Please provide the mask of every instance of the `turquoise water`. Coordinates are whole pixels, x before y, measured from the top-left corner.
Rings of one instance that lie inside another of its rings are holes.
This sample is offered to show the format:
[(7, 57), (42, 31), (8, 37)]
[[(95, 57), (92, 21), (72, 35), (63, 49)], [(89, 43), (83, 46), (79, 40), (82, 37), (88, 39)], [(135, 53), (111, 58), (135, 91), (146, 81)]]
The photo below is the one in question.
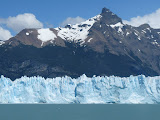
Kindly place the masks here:
[(85, 105), (72, 104), (68, 105), (0, 105), (0, 120), (160, 120), (160, 105)]

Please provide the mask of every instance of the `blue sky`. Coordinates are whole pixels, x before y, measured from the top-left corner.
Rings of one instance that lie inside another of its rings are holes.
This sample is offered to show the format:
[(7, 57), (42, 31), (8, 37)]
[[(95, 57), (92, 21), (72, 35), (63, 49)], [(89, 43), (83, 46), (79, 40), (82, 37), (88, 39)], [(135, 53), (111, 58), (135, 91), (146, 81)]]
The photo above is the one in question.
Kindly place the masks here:
[(0, 18), (6, 18), (10, 16), (15, 16), (19, 14), (27, 13), (31, 13), (35, 15), (37, 19), (44, 23), (46, 22), (55, 25), (53, 26), (57, 26), (64, 20), (68, 17), (75, 17), (79, 16), (86, 19), (90, 17), (94, 16), (100, 13), (102, 8), (106, 7), (110, 9), (117, 14), (122, 18), (127, 20), (133, 17), (140, 15), (140, 16), (151, 13), (160, 8), (160, 1), (158, 0), (1, 0), (0, 14)]
[[(75, 18), (78, 16), (81, 17), (81, 21), (82, 21), (89, 18), (101, 13), (102, 8), (104, 7), (108, 8), (124, 20), (129, 20), (125, 23), (137, 26), (140, 24), (146, 23), (151, 23), (152, 27), (156, 26), (157, 22), (159, 23), (160, 19), (160, 17), (155, 22), (155, 18), (160, 15), (160, 0), (1, 0), (0, 3), (1, 3), (0, 12), (0, 39), (7, 39), (13, 35), (14, 35), (26, 27), (26, 28), (30, 28), (32, 27), (36, 28), (45, 27), (58, 27), (64, 20), (65, 22), (68, 17)], [(142, 16), (143, 17), (130, 20), (132, 18), (136, 17), (138, 16)], [(152, 13), (153, 13), (156, 12), (153, 18), (151, 12)], [(73, 23), (78, 22), (73, 19)], [(151, 15), (144, 17), (143, 16), (150, 14), (151, 14)], [(7, 37), (3, 38), (5, 33)], [(152, 20), (147, 18), (152, 17)], [(29, 14), (24, 14), (26, 13), (31, 13)], [(158, 27), (160, 28), (160, 24)], [(159, 11), (155, 11), (158, 10), (159, 8)], [(142, 21), (139, 23), (137, 22)]]

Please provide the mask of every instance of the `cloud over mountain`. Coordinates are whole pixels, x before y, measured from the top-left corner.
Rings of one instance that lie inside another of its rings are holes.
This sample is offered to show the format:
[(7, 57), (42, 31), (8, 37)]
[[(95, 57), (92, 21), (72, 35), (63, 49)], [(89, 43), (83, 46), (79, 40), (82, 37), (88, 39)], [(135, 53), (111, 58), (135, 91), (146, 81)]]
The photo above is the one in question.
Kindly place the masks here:
[(2, 28), (1, 26), (0, 28), (0, 40), (7, 40), (13, 36), (11, 34), (10, 31), (7, 30)]
[(156, 28), (160, 28), (160, 8), (154, 12), (153, 13), (142, 16), (139, 16), (131, 18), (129, 21), (125, 20), (123, 22), (130, 25), (138, 27), (139, 26), (146, 23), (150, 25), (151, 27)]
[(74, 18), (70, 17), (69, 17), (61, 23), (61, 26), (64, 26), (68, 24), (72, 24), (72, 25), (80, 23), (85, 21), (85, 19), (81, 17), (78, 16)]
[(30, 13), (23, 13), (25, 14), (20, 14), (14, 17), (9, 17), (6, 19), (0, 19), (0, 24), (4, 24), (9, 28), (16, 32), (18, 32), (22, 30), (22, 29), (29, 28), (43, 28), (43, 23), (42, 23), (38, 20), (37, 20), (36, 16)]
[(43, 28), (43, 23), (38, 20), (34, 14), (28, 13), (23, 13), (25, 14), (20, 14), (16, 16), (11, 17), (11, 16), (6, 19), (2, 18), (0, 18), (0, 26), (1, 24), (0, 31), (0, 40), (7, 40), (12, 37), (11, 33), (10, 31), (3, 28), (2, 26), (6, 26), (6, 28), (7, 28), (14, 31), (16, 33), (17, 33), (26, 28)]

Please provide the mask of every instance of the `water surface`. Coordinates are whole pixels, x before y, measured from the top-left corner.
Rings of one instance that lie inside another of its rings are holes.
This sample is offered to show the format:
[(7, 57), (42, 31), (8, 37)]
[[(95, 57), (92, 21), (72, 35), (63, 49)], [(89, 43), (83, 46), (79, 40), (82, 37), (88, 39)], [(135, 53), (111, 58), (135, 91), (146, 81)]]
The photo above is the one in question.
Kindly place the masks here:
[(160, 105), (111, 105), (81, 105), (77, 104), (63, 105), (49, 105), (51, 104), (43, 105), (42, 104), (36, 105), (22, 105), (18, 104), (16, 105), (0, 105), (0, 120), (160, 120)]

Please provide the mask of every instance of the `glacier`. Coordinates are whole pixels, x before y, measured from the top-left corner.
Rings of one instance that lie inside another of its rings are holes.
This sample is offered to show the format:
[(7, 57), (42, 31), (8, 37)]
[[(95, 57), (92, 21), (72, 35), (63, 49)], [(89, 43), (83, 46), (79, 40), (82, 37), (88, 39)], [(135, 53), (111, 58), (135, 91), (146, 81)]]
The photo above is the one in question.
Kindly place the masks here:
[(152, 77), (146, 77), (143, 75), (126, 77), (122, 77), (110, 76), (111, 77), (103, 76), (94, 76), (90, 78), (85, 75), (83, 75), (78, 78), (72, 78), (67, 76), (63, 77), (49, 78), (45, 79), (45, 78), (39, 76), (35, 77), (27, 77), (25, 76), (20, 78), (13, 81), (11, 79), (7, 78), (2, 75), (0, 79), (0, 104), (7, 103), (42, 103), (53, 104), (72, 104), (76, 103), (81, 104), (158, 104), (160, 101), (160, 76)]

